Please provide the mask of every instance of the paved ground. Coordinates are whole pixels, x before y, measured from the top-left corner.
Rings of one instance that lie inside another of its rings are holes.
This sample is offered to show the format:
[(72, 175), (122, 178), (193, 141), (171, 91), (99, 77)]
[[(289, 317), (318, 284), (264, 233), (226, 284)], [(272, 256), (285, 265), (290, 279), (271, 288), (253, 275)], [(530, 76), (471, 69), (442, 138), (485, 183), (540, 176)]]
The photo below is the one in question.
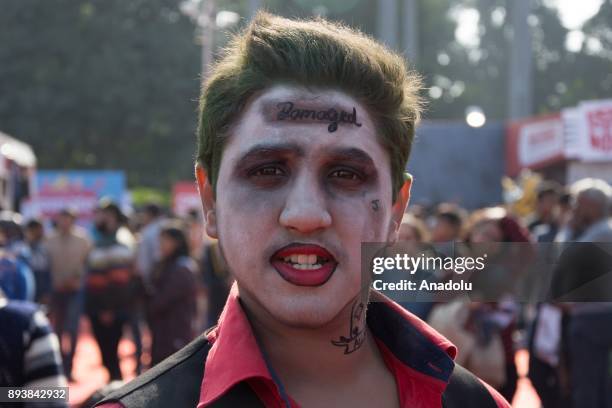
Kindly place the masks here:
[[(103, 386), (108, 380), (108, 374), (102, 366), (99, 350), (90, 332), (88, 321), (84, 318), (81, 325), (81, 334), (77, 348), (74, 364), (75, 368), (73, 375), (75, 382), (70, 383), (70, 405), (77, 407), (91, 394), (97, 389)], [(539, 400), (529, 381), (526, 377), (528, 353), (524, 350), (518, 352), (516, 358), (520, 378), (517, 391), (513, 403), (513, 407), (528, 408), (539, 408)], [(119, 351), (121, 359), (121, 368), (124, 378), (128, 380), (135, 376), (134, 346), (129, 338), (125, 338), (120, 342)], [(145, 345), (149, 343), (149, 337), (145, 335)], [(145, 361), (149, 356), (144, 356)]]
[[(69, 384), (70, 389), (69, 394), (71, 406), (77, 407), (95, 391), (106, 384), (109, 378), (108, 374), (103, 366), (99, 349), (91, 333), (89, 323), (86, 318), (81, 321), (81, 333), (78, 343), (74, 362), (73, 379), (76, 381)], [(119, 345), (120, 365), (124, 379), (129, 380), (135, 377), (135, 360), (133, 356), (135, 348), (132, 341), (124, 336)], [(148, 343), (149, 339), (146, 335), (145, 341)]]

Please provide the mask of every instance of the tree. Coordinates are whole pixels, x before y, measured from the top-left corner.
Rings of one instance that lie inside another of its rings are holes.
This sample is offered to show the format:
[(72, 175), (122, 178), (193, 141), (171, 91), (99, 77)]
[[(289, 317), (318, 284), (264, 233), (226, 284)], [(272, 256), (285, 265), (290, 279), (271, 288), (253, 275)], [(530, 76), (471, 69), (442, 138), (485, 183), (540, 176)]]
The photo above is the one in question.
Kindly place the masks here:
[[(41, 168), (67, 169), (110, 168), (127, 170), (129, 184), (168, 189), (173, 181), (192, 178), (199, 87), (200, 53), (193, 23), (179, 12), (177, 0), (3, 0), (0, 16), (0, 43), (0, 129), (33, 145)], [(467, 105), (480, 105), (490, 119), (505, 119), (507, 98), (507, 74), (510, 34), (506, 8), (510, 0), (420, 0), (418, 4), (420, 49), (416, 67), (424, 76), (430, 101), (425, 117), (429, 119), (463, 119)], [(610, 97), (612, 87), (612, 0), (606, 0), (599, 11), (583, 28), (585, 40), (581, 49), (571, 52), (565, 46), (568, 30), (562, 25), (556, 10), (548, 7), (543, 0), (534, 0), (534, 8), (529, 21), (533, 30), (534, 48), (534, 104), (536, 113), (555, 111), (587, 99)], [(268, 0), (263, 2), (267, 9), (283, 15), (306, 17), (316, 12), (344, 22), (372, 35), (376, 33), (376, 2), (367, 0), (289, 0)], [(477, 17), (477, 42), (469, 45), (459, 42), (455, 35), (458, 25), (457, 15), (466, 10)], [(217, 0), (218, 8), (234, 10), (246, 17), (248, 1), (244, 0)], [(221, 47), (229, 36), (218, 35), (217, 42)]]
[(32, 144), (39, 160), (39, 168), (114, 168), (127, 170), (129, 183), (168, 187), (170, 181), (191, 176), (193, 154), (195, 143), (196, 103), (199, 87), (199, 50), (193, 39), (193, 26), (176, 10), (176, 3), (170, 0), (90, 1), (55, 0), (42, 2), (34, 0), (4, 0), (0, 20), (3, 30), (2, 38), (0, 80), (3, 97), (0, 101), (0, 126), (4, 131)]

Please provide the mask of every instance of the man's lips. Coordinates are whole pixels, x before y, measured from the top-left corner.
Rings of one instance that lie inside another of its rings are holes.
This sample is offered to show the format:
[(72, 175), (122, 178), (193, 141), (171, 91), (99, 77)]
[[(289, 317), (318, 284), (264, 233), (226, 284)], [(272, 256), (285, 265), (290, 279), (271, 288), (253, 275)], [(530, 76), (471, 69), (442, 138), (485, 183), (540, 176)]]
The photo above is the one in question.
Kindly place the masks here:
[(271, 263), (277, 271), (286, 281), (299, 286), (319, 286), (325, 283), (331, 276), (335, 270), (337, 262), (331, 253), (324, 248), (320, 246), (312, 244), (291, 244), (277, 251), (271, 258)]

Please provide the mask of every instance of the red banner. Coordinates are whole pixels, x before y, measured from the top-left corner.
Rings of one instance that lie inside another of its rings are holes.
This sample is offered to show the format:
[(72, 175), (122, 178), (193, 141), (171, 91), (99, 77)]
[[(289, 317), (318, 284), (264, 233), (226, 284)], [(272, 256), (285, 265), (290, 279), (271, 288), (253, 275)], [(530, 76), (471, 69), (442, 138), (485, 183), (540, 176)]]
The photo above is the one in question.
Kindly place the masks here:
[(565, 141), (563, 123), (560, 113), (512, 122), (508, 125), (506, 137), (506, 171), (509, 176), (515, 176), (519, 174), (520, 170), (525, 168), (538, 169), (565, 159)]

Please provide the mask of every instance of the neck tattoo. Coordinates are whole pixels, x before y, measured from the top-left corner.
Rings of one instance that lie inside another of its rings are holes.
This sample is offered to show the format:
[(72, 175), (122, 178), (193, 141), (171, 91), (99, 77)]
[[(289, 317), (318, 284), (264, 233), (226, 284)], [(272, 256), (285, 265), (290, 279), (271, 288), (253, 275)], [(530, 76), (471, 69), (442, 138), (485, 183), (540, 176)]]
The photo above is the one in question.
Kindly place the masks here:
[(338, 340), (333, 340), (331, 341), (334, 346), (340, 347), (344, 347), (344, 354), (349, 354), (359, 349), (364, 343), (366, 334), (365, 323), (361, 318), (364, 317), (365, 307), (363, 302), (356, 300), (351, 309), (351, 312), (348, 337), (340, 336)]
[(347, 112), (343, 110), (339, 110), (332, 108), (321, 110), (301, 108), (296, 107), (293, 102), (288, 101), (286, 102), (281, 102), (276, 105), (278, 109), (276, 119), (280, 120), (325, 122), (329, 123), (328, 128), (328, 132), (332, 133), (336, 131), (340, 123), (352, 124), (358, 127), (362, 127), (362, 124), (357, 122), (357, 112), (354, 106), (351, 113)]

